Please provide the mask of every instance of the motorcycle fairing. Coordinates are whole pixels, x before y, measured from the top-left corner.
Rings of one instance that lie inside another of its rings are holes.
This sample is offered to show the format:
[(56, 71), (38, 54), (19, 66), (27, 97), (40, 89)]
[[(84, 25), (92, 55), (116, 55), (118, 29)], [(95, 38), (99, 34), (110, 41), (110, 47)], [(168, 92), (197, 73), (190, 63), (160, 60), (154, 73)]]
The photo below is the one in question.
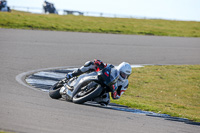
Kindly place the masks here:
[(70, 86), (74, 88), (73, 92), (72, 93), (72, 97), (84, 86), (88, 84), (89, 82), (94, 81), (98, 81), (98, 77), (97, 72), (90, 72), (92, 73), (83, 74), (79, 76), (76, 80), (74, 80), (68, 84)]

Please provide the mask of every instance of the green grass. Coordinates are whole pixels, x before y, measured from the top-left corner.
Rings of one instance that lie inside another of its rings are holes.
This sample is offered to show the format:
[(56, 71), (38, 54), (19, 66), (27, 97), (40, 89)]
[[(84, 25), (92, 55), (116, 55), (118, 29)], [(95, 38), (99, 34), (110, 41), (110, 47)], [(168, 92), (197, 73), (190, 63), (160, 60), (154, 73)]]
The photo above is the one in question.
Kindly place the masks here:
[(69, 31), (84, 32), (103, 33), (126, 34), (146, 35), (169, 36), (195, 37), (200, 37), (200, 22), (171, 21), (165, 20), (132, 19), (128, 18), (114, 18), (92, 17), (81, 16), (67, 15), (63, 15), (65, 16), (50, 14), (49, 15), (43, 14), (44, 15), (38, 14), (33, 14), (25, 12), (14, 11), (10, 13), (0, 12), (0, 28), (7, 28), (30, 29), (50, 30), (63, 31)]
[(11, 133), (13, 132), (9, 132), (0, 130), (0, 133)]
[(168, 66), (146, 66), (142, 68), (134, 68), (132, 74), (129, 79), (129, 87), (119, 100), (112, 100), (111, 102), (128, 106), (134, 108), (148, 111), (152, 111), (157, 113), (168, 114), (172, 116), (186, 118), (200, 123), (200, 65), (178, 65), (174, 66), (170, 65)]

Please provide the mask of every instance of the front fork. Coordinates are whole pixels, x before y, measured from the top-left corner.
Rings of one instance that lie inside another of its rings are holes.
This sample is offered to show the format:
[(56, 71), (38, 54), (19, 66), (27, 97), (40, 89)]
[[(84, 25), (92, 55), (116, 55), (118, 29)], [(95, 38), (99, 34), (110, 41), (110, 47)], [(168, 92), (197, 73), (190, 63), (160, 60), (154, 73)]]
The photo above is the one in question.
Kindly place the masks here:
[(72, 88), (65, 83), (64, 85), (60, 90), (60, 94), (62, 95), (66, 95), (66, 96), (68, 100), (72, 100)]

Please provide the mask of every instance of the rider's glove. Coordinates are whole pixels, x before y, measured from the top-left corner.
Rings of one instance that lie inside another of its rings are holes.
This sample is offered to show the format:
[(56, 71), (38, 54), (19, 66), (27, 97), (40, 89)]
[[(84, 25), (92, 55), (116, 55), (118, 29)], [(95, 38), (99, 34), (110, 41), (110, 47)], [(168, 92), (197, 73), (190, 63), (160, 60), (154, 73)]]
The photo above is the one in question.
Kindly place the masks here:
[(94, 61), (94, 65), (95, 63), (97, 70), (99, 68), (101, 70), (105, 67), (104, 63), (100, 60), (95, 59)]

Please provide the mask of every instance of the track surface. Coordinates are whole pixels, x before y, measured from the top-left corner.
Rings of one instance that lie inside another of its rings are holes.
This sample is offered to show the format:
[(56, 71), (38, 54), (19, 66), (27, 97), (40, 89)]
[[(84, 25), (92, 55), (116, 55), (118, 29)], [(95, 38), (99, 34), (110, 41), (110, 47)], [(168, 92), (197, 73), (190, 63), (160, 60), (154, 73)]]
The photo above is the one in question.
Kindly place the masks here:
[(46, 133), (59, 133), (68, 132), (75, 133), (79, 132), (88, 133), (97, 133), (112, 132), (119, 133), (124, 132), (129, 133), (153, 133), (157, 132), (162, 133), (196, 133), (200, 132), (200, 126), (193, 124), (187, 124), (183, 122), (172, 121), (167, 119), (119, 111), (91, 106), (79, 105), (63, 101), (50, 99), (47, 93), (30, 89), (18, 83), (15, 79), (16, 75), (28, 71), (44, 68), (66, 66), (80, 66), (86, 61), (94, 58), (101, 59), (105, 62), (111, 63), (115, 65), (123, 61), (127, 61), (133, 64), (200, 64), (200, 38), (163, 37), (145, 36), (120, 35), (104, 34), (77, 33), (65, 32), (41, 31), (3, 29), (0, 29), (0, 116), (0, 129), (18, 132), (33, 133), (39, 132)]

